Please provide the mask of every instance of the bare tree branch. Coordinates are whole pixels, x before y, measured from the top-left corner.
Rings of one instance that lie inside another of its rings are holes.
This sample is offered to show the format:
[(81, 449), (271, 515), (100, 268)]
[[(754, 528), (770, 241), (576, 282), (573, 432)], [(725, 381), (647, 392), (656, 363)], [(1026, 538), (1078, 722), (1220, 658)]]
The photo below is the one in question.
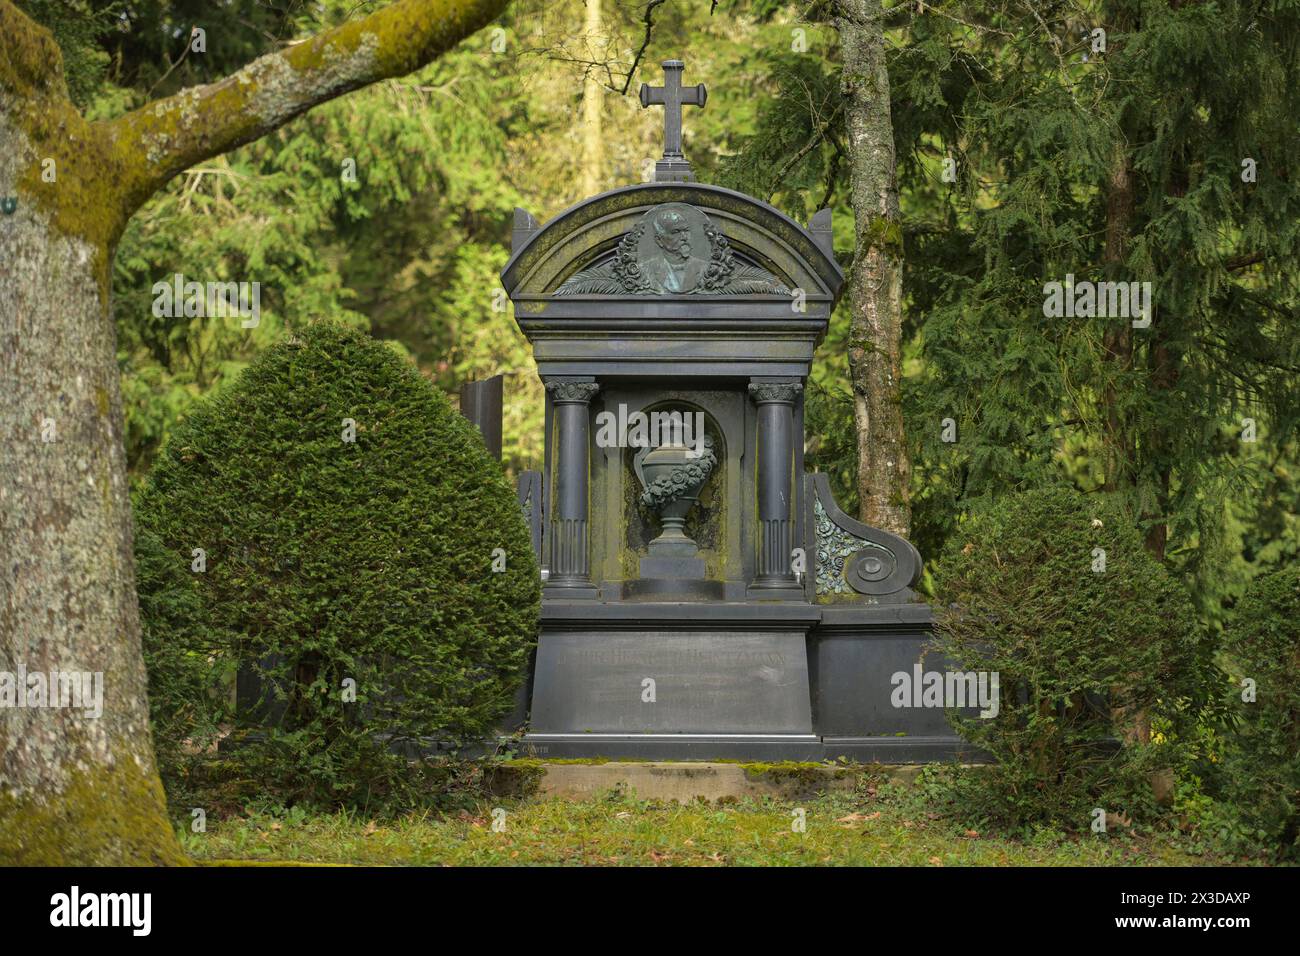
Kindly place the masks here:
[(650, 0), (644, 12), (644, 37), (641, 45), (637, 51), (629, 68), (625, 84), (620, 92), (624, 95), (628, 92), (635, 76), (639, 65), (651, 41), (653, 25), (652, 19), (654, 10), (665, 2), (665, 0)]
[(190, 35), (186, 39), (184, 50), (179, 58), (171, 62), (166, 71), (150, 88), (145, 95), (150, 97), (156, 89), (187, 59), (189, 53), (193, 48), (194, 29), (192, 26)]

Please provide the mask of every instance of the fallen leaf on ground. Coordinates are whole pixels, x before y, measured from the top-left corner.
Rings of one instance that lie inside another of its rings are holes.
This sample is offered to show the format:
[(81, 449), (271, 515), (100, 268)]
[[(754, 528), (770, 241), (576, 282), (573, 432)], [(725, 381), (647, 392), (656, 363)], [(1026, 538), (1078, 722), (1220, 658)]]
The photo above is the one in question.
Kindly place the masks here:
[(843, 817), (838, 818), (836, 822), (843, 823), (852, 823), (862, 821), (869, 821), (879, 818), (881, 814), (880, 810), (869, 814), (851, 813)]

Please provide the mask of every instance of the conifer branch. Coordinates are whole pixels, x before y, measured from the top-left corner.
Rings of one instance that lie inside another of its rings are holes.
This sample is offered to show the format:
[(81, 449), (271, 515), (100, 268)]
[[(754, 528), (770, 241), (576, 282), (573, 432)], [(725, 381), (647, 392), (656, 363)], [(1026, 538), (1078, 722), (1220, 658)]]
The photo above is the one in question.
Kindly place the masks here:
[(843, 111), (844, 104), (842, 99), (828, 118), (818, 126), (811, 139), (782, 165), (773, 178), (773, 185), (770, 190), (767, 197), (769, 201), (784, 180), (787, 174), (826, 138), (828, 132)]

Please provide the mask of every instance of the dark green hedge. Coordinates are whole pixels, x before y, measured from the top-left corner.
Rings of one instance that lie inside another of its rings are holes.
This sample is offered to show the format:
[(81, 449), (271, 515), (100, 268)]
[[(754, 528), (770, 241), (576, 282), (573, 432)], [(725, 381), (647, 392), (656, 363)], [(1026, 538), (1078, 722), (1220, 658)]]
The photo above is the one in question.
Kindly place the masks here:
[[(191, 790), (201, 767), (219, 759), (207, 750), (220, 724), (231, 730), (220, 761), (256, 779), (269, 797), (352, 805), (389, 799), (409, 783), (411, 770), (392, 745), (421, 738), (466, 740), (487, 734), (509, 707), (538, 627), (539, 573), (514, 493), (474, 429), (410, 363), (360, 332), (320, 323), (269, 350), (234, 383), (182, 422), (155, 465), (137, 503), (141, 604), (155, 725), (166, 783)], [(281, 716), (269, 732), (253, 734), (248, 716), (231, 714), (232, 676), (239, 665), (257, 667)], [(206, 571), (191, 571), (196, 547), (206, 552)], [(496, 548), (505, 551), (505, 572), (492, 571)], [(344, 681), (356, 681), (356, 703), (344, 700)], [(355, 442), (344, 441), (345, 420), (355, 421)]]
[[(966, 519), (934, 570), (939, 644), (960, 670), (997, 672), (1000, 676), (1000, 713), (994, 719), (954, 719), (962, 734), (997, 758), (997, 767), (980, 777), (985, 815), (1006, 824), (1046, 824), (1087, 831), (1095, 807), (1131, 815), (1141, 794), (1141, 759), (1153, 757), (1150, 747), (1115, 748), (1116, 741), (1140, 737), (1139, 728), (1176, 719), (1196, 692), (1197, 663), (1207, 651), (1189, 597), (1179, 582), (1145, 549), (1142, 534), (1105, 496), (1084, 495), (1067, 486), (1052, 486), (1001, 499)], [(1105, 553), (1105, 571), (1092, 570), (1101, 552)]]
[[(1226, 741), (1222, 776), (1224, 791), (1245, 822), (1245, 843), (1279, 848), (1286, 857), (1300, 856), (1300, 566), (1292, 565), (1255, 578), (1237, 607), (1226, 634), (1238, 685), (1233, 690), (1233, 706), (1238, 722)], [(1254, 702), (1243, 700), (1243, 680), (1253, 681)]]

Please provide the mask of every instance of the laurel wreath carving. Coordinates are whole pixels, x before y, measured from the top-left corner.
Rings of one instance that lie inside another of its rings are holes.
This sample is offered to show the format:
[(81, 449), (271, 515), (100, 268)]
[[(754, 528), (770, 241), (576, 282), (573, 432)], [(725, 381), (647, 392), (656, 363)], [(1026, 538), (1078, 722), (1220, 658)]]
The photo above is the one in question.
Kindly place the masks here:
[[(645, 218), (622, 237), (613, 256), (573, 275), (554, 292), (556, 296), (581, 295), (599, 295), (656, 294), (643, 275), (639, 254), (641, 239), (648, 224)], [(687, 294), (716, 295), (770, 294), (787, 296), (792, 292), (777, 277), (763, 268), (743, 263), (737, 259), (727, 239), (717, 227), (708, 221), (704, 231), (710, 243), (710, 262), (697, 287)]]
[(640, 497), (640, 502), (643, 506), (658, 509), (679, 499), (688, 493), (691, 489), (700, 487), (707, 481), (717, 463), (713, 440), (706, 434), (703, 441), (703, 449), (700, 456), (674, 468), (668, 473), (657, 478), (648, 485)]

